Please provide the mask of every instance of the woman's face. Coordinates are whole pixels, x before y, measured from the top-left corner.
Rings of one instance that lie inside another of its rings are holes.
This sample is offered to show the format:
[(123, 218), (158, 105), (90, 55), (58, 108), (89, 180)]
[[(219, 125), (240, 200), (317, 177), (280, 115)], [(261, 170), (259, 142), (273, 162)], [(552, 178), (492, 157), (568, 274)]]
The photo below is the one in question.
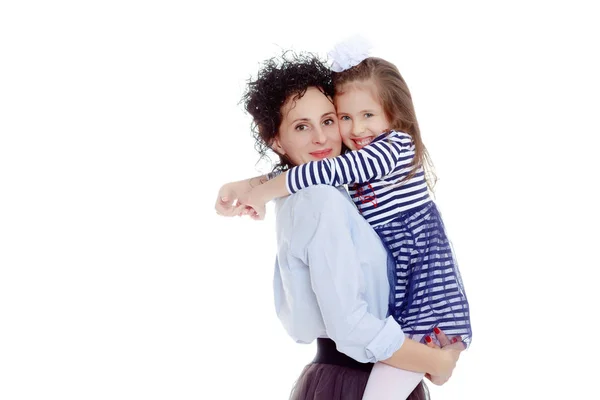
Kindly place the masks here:
[(291, 97), (282, 107), (282, 120), (277, 137), (273, 141), (273, 149), (281, 155), (285, 155), (294, 165), (300, 165), (312, 161), (338, 156), (341, 152), (341, 137), (335, 108), (331, 101), (316, 87), (310, 87), (300, 99), (295, 100)]

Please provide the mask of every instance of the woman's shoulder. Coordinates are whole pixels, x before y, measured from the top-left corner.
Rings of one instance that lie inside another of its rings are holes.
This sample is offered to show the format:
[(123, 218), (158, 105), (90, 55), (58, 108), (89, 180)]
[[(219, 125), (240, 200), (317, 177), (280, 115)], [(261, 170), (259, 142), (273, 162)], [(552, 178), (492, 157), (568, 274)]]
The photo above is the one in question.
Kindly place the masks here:
[(345, 191), (342, 187), (338, 187), (327, 185), (314, 185), (301, 190), (289, 197), (293, 198), (296, 205), (304, 205), (304, 204), (312, 206), (319, 205), (327, 205), (332, 203), (343, 202), (345, 201), (344, 195)]
[(345, 189), (341, 186), (338, 187), (329, 185), (323, 185), (316, 185), (310, 186), (298, 192), (303, 193), (308, 197), (312, 197), (316, 198), (323, 197), (330, 197), (330, 196), (334, 197), (341, 196)]
[(316, 185), (301, 190), (283, 199), (278, 199), (276, 212), (278, 239), (289, 244), (290, 251), (303, 255), (306, 251), (306, 247), (312, 240), (317, 231), (335, 231), (346, 225), (351, 217), (351, 213), (357, 211), (347, 194), (341, 192), (345, 189), (324, 185)]
[(352, 201), (343, 187), (335, 187), (327, 185), (314, 185), (301, 190), (287, 197), (280, 203), (278, 207), (280, 211), (289, 210), (294, 216), (305, 216), (332, 213), (338, 214), (345, 211), (345, 207), (354, 208)]

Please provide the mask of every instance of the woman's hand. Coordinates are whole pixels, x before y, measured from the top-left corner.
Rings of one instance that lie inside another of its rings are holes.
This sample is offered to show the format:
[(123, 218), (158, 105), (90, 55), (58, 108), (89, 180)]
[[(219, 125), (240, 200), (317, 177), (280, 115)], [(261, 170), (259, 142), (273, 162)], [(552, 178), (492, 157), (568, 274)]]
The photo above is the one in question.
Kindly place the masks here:
[[(440, 359), (439, 372), (434, 375), (430, 374), (426, 374), (426, 376), (434, 385), (442, 385), (447, 382), (450, 378), (462, 351), (466, 348), (465, 347), (460, 336), (449, 339), (445, 333), (436, 327), (434, 328), (434, 332), (441, 346), (442, 353)], [(426, 336), (426, 345), (432, 348), (440, 349), (440, 346), (436, 345), (431, 338), (432, 337)]]

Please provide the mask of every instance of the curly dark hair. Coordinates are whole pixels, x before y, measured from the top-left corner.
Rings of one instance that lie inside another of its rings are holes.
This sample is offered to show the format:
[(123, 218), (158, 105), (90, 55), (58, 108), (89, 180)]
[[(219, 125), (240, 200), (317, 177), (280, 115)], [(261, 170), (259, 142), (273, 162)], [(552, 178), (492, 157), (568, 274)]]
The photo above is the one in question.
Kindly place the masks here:
[[(297, 100), (303, 97), (309, 87), (317, 87), (332, 100), (334, 92), (331, 70), (317, 56), (311, 53), (301, 53), (297, 54), (291, 51), (286, 51), (279, 57), (275, 57), (264, 61), (255, 81), (249, 78), (246, 91), (241, 100), (245, 109), (253, 118), (251, 128), (255, 142), (255, 148), (262, 159), (266, 156), (272, 142), (277, 137), (282, 118), (281, 110), (284, 104), (290, 99)], [(286, 157), (279, 155), (280, 161), (272, 170), (285, 170), (293, 164)]]

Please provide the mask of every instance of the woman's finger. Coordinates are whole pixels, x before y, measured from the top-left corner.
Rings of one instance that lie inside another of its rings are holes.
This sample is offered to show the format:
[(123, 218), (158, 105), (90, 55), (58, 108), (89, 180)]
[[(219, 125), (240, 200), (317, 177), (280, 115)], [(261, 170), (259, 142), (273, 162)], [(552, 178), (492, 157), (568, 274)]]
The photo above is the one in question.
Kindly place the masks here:
[(431, 348), (439, 348), (433, 341), (430, 336), (425, 336), (425, 341), (427, 346)]
[(457, 349), (460, 350), (465, 350), (466, 348), (466, 344), (462, 341), (462, 337), (458, 336), (454, 337), (453, 337), (451, 341), (451, 344), (446, 347)]
[(434, 330), (434, 332), (442, 348), (443, 347), (444, 347), (452, 343), (451, 342), (450, 340), (442, 330), (437, 327), (435, 327)]

